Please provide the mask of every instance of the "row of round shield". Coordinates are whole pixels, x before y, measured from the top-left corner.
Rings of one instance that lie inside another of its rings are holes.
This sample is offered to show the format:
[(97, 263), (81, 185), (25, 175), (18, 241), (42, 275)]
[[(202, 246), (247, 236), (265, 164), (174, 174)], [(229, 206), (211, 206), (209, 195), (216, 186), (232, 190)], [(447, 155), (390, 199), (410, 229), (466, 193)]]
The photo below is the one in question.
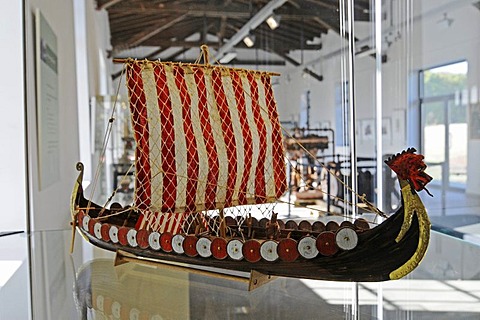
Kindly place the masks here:
[(198, 237), (194, 235), (173, 234), (169, 232), (162, 233), (117, 226), (99, 222), (86, 215), (81, 215), (80, 222), (83, 229), (101, 240), (114, 243), (119, 243), (125, 246), (138, 247), (145, 249), (149, 248), (157, 251), (161, 250), (168, 253), (173, 252), (193, 257), (199, 256), (205, 258), (213, 257), (220, 260), (228, 258), (238, 261), (244, 259), (250, 262), (257, 262), (263, 259), (272, 262), (279, 259), (286, 262), (292, 262), (301, 256), (306, 259), (312, 259), (318, 256), (333, 256), (340, 250), (346, 251), (354, 249), (358, 243), (358, 236), (355, 230), (349, 227), (342, 227), (334, 232), (330, 231), (323, 231), (316, 237), (309, 235), (297, 240), (290, 238), (284, 238), (279, 241), (271, 240), (261, 240), (251, 239), (244, 241), (238, 238), (228, 240), (218, 237)]

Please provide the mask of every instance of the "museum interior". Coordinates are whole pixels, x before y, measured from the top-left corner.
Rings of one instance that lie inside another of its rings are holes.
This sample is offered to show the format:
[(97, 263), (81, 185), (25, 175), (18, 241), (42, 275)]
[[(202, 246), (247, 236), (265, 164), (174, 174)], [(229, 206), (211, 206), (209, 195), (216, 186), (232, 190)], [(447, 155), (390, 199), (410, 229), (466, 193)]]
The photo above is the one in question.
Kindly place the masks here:
[(0, 96), (6, 117), (0, 129), (2, 192), (12, 203), (0, 211), (0, 319), (480, 319), (480, 166), (480, 71), (480, 0), (26, 0), (3, 2), (0, 10), (3, 74), (0, 78)]

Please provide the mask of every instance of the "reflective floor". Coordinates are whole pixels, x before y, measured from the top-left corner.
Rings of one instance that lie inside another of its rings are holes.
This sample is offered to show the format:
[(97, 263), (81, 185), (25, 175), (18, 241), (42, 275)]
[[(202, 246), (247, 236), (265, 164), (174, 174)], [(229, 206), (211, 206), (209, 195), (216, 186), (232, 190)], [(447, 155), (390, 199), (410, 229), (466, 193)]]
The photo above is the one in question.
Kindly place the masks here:
[(0, 319), (226, 319), (480, 319), (480, 247), (456, 238), (433, 232), (428, 253), (420, 267), (405, 279), (380, 283), (345, 283), (279, 278), (249, 293), (246, 283), (133, 263), (113, 267), (113, 254), (93, 247), (77, 235), (74, 254), (69, 255), (71, 230), (33, 233), (30, 237), (23, 233), (0, 237)]
[(464, 190), (458, 189), (450, 189), (443, 192), (438, 188), (433, 187), (431, 190), (435, 197), (422, 196), (422, 200), (428, 209), (429, 216), (431, 220), (433, 229), (449, 234), (480, 245), (480, 198), (478, 195), (468, 194)]

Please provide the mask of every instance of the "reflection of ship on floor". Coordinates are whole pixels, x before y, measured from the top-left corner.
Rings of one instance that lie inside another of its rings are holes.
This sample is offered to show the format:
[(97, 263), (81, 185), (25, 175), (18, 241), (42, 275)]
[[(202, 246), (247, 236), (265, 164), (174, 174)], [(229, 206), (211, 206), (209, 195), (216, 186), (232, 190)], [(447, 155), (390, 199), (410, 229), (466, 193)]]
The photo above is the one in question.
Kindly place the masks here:
[(81, 315), (81, 319), (165, 319), (188, 319), (189, 308), (188, 274), (159, 269), (139, 264), (131, 263), (115, 267), (113, 261), (105, 259), (106, 260), (95, 260), (82, 266), (78, 272), (75, 287), (75, 292), (78, 310)]
[[(311, 288), (298, 279), (280, 278), (252, 292), (247, 291), (244, 283), (217, 278), (181, 271), (174, 271), (133, 263), (115, 267), (112, 260), (95, 260), (82, 266), (77, 273), (77, 279), (75, 285), (75, 298), (81, 319), (146, 319), (150, 320), (169, 319), (298, 319), (299, 315), (304, 319), (343, 319), (346, 306), (329, 304), (318, 295), (312, 293)], [(293, 306), (302, 306), (301, 314), (298, 308)], [(367, 318), (371, 316), (362, 312)]]

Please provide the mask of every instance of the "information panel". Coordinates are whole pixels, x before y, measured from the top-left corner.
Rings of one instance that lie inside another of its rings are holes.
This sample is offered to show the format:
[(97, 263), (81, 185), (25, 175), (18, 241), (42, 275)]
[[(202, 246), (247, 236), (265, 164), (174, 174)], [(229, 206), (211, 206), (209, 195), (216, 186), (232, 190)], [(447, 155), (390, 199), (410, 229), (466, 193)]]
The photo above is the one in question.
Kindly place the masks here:
[(59, 113), (58, 90), (58, 70), (57, 47), (57, 37), (48, 23), (38, 9), (36, 11), (36, 49), (37, 83), (37, 102), (38, 154), (39, 176), (39, 185), (40, 191), (60, 180), (60, 174), (59, 167), (60, 163), (59, 140)]

